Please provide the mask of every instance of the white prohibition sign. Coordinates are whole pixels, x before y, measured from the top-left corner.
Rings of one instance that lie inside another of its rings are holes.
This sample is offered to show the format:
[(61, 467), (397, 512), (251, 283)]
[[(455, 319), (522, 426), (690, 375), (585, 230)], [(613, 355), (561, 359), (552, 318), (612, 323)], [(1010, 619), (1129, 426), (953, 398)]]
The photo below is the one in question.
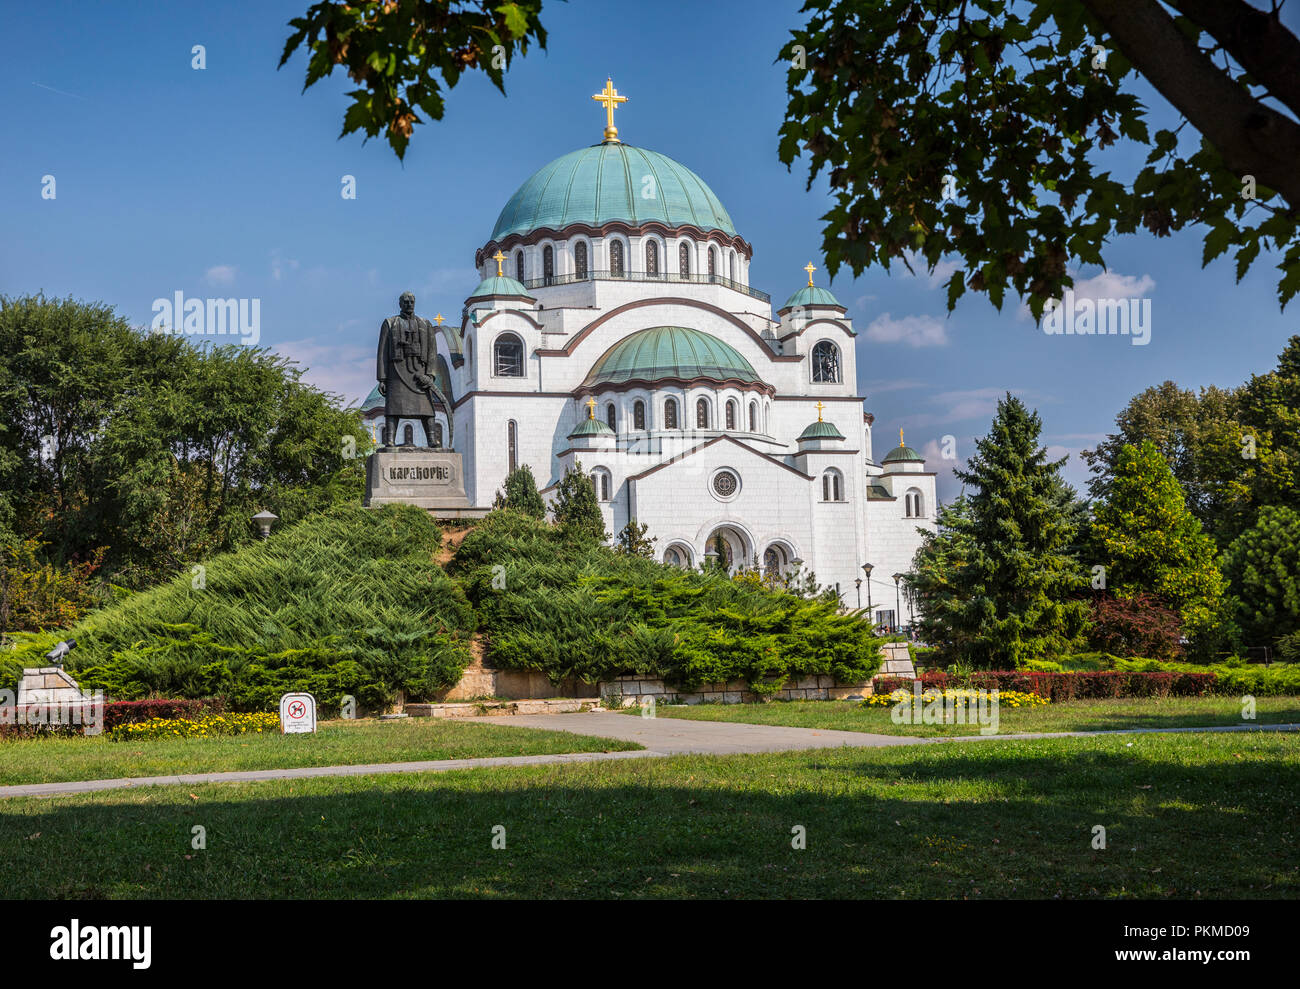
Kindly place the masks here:
[(281, 696), (279, 708), (282, 733), (314, 733), (316, 729), (316, 701), (311, 693), (287, 693)]

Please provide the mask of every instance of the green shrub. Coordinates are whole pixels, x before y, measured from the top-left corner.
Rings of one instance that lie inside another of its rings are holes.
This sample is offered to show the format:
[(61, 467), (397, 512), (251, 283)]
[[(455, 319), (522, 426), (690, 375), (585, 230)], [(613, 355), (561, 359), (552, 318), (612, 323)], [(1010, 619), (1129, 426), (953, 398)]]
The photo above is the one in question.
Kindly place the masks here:
[[(85, 689), (102, 689), (112, 698), (228, 696), (234, 710), (273, 710), (282, 692), (311, 691), (325, 710), (336, 709), (349, 693), (364, 710), (385, 706), (399, 689), (419, 698), (456, 683), (469, 660), (468, 639), (475, 626), (474, 614), (461, 592), (433, 561), (441, 544), (441, 531), (422, 509), (389, 505), (379, 510), (345, 507), (314, 515), (266, 540), (208, 560), (203, 578), (187, 575), (94, 612), (64, 633), (78, 640), (66, 666)], [(1, 685), (14, 686), (21, 667), (39, 665), (56, 636), (31, 636), (0, 658)]]
[(540, 670), (556, 682), (572, 676), (588, 683), (628, 673), (660, 678), (685, 688), (733, 679), (746, 679), (757, 693), (773, 693), (791, 676), (825, 674), (849, 683), (868, 679), (879, 669), (879, 642), (866, 622), (853, 615), (840, 614), (835, 604), (764, 587), (754, 581), (686, 571), (609, 549), (598, 542), (507, 510), (492, 512), (463, 542), (451, 567), (479, 614), (493, 662), (497, 667)]

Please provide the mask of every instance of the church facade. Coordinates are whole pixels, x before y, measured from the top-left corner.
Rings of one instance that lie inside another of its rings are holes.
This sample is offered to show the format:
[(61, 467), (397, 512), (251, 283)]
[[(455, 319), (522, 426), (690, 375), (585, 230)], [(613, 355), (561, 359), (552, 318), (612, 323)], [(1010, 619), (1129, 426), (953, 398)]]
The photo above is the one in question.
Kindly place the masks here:
[[(699, 566), (720, 549), (730, 567), (812, 571), (821, 585), (834, 585), (848, 608), (871, 604), (878, 620), (895, 622), (894, 574), (908, 570), (923, 530), (934, 528), (935, 479), (919, 455), (900, 441), (877, 461), (873, 452), (873, 420), (856, 391), (856, 335), (846, 309), (831, 292), (814, 284), (813, 273), (774, 313), (770, 297), (749, 283), (752, 250), (715, 194), (700, 177), (668, 156), (620, 142), (612, 115), (621, 98), (609, 83), (598, 98), (608, 110), (604, 141), (560, 157), (533, 173), (506, 202), (490, 236), (475, 254), (481, 280), (439, 338), (437, 382), (453, 404), (455, 449), (463, 455), (466, 489), (473, 504), (489, 506), (511, 468), (527, 463), (548, 497), (566, 470), (579, 464), (591, 480), (612, 535), (633, 519), (648, 526), (658, 559), (681, 566)], [(373, 421), (382, 401), (373, 391), (363, 408)], [(446, 433), (440, 418), (434, 441)]]

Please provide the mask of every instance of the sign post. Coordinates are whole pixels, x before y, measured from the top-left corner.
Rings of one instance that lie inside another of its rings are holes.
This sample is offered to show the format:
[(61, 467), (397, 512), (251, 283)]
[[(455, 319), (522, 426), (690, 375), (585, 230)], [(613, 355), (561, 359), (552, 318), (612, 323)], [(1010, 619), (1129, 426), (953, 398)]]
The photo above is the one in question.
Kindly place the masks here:
[(314, 733), (316, 729), (316, 704), (313, 694), (305, 693), (287, 693), (281, 696), (279, 709), (282, 734), (297, 733)]

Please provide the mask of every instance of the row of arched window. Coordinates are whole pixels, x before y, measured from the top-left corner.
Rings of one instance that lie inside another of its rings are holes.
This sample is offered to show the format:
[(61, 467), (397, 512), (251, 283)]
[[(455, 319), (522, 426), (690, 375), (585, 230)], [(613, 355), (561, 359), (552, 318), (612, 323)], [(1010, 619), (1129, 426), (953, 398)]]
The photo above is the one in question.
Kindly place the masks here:
[[(663, 413), (663, 429), (682, 429), (677, 398), (669, 397), (664, 400)], [(695, 402), (695, 429), (712, 429), (712, 407), (708, 399), (701, 397)], [(740, 429), (740, 405), (735, 399), (729, 399), (723, 404), (724, 430), (733, 431)], [(647, 416), (647, 403), (637, 399), (632, 406), (632, 430), (639, 431), (649, 428)], [(760, 433), (760, 413), (758, 401), (750, 401), (746, 420), (750, 433)], [(618, 414), (615, 404), (611, 402), (605, 405), (605, 421), (611, 430), (618, 431)]]
[[(616, 277), (627, 275), (626, 249), (623, 240), (611, 239), (608, 244), (610, 274)], [(661, 244), (652, 238), (644, 243), (644, 273), (656, 277), (662, 273)], [(678, 274), (688, 280), (694, 273), (694, 244), (683, 240), (678, 246)], [(587, 279), (590, 269), (588, 247), (586, 241), (578, 241), (574, 247), (575, 276), (579, 279)], [(542, 278), (547, 282), (555, 278), (555, 248), (551, 245), (544, 245), (542, 252)], [(711, 245), (706, 254), (707, 274), (712, 279), (719, 275), (720, 259), (718, 248)], [(525, 281), (526, 270), (525, 253), (522, 248), (514, 252), (515, 277), (519, 282)], [(729, 255), (727, 277), (734, 282), (738, 280), (738, 260), (733, 250)]]

